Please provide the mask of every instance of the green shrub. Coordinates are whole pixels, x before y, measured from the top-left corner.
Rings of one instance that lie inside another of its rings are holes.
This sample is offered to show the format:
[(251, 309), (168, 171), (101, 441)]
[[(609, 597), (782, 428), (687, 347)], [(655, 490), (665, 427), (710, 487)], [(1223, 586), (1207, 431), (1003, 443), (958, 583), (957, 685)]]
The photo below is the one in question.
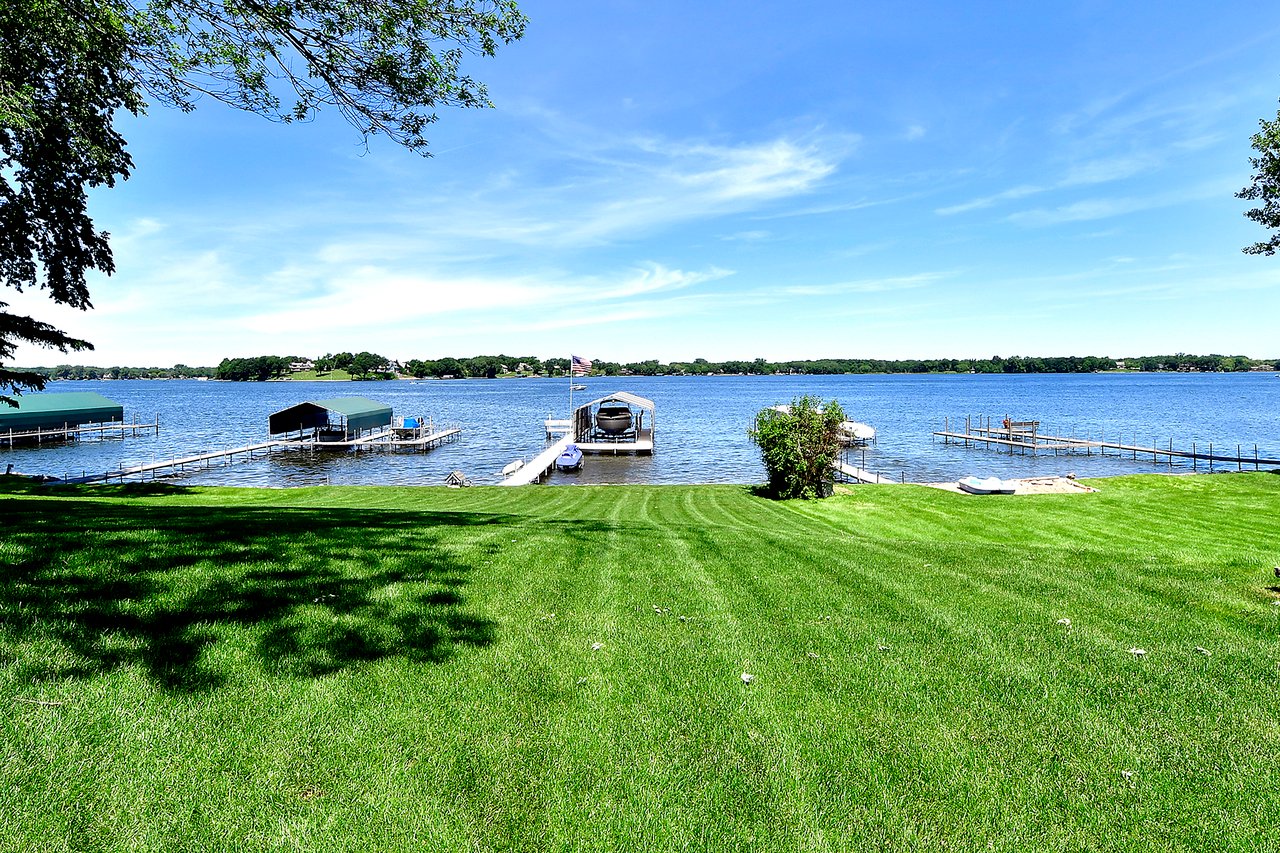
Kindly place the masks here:
[(817, 498), (831, 494), (832, 466), (840, 450), (839, 425), (846, 418), (839, 403), (833, 400), (825, 404), (817, 397), (806, 395), (792, 400), (790, 406), (766, 408), (757, 413), (754, 425), (749, 434), (761, 451), (768, 478), (768, 491), (778, 498)]

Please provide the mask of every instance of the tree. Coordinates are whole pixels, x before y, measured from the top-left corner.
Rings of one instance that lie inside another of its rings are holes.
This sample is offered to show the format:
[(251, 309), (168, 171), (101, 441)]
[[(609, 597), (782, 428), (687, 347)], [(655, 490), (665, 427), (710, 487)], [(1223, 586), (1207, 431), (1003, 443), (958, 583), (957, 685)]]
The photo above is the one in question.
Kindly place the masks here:
[(817, 397), (806, 395), (793, 400), (790, 406), (763, 409), (757, 413), (750, 436), (760, 449), (768, 477), (768, 490), (776, 498), (817, 498), (829, 493), (832, 476), (832, 466), (840, 451), (839, 424), (846, 419), (839, 403), (833, 400), (825, 404)]
[(1250, 184), (1237, 193), (1235, 197), (1253, 201), (1261, 201), (1262, 205), (1245, 212), (1245, 216), (1273, 232), (1269, 239), (1243, 248), (1244, 253), (1273, 255), (1280, 247), (1280, 110), (1274, 121), (1260, 120), (1261, 130), (1251, 138), (1252, 146), (1260, 155), (1249, 159), (1254, 172)]
[[(135, 82), (128, 77), (128, 39), (115, 8), (88, 0), (7, 0), (0, 4), (0, 279), (15, 290), (46, 289), (53, 300), (83, 310), (91, 307), (85, 276), (88, 270), (114, 271), (107, 233), (95, 230), (86, 210), (86, 188), (114, 185), (116, 179), (127, 177), (132, 163), (112, 120), (119, 109), (137, 114), (144, 106)], [(92, 349), (91, 345), (36, 319), (3, 311), (9, 304), (0, 300), (0, 401), (12, 402), (5, 392), (44, 387), (44, 378), (33, 373), (4, 369), (19, 343), (30, 343), (63, 351)]]
[[(91, 306), (85, 279), (87, 271), (114, 272), (107, 232), (96, 231), (87, 212), (86, 190), (127, 178), (133, 165), (113, 121), (119, 112), (144, 113), (146, 96), (188, 112), (202, 94), (282, 123), (305, 120), (326, 107), (338, 111), (366, 140), (380, 134), (422, 155), (428, 154), (425, 133), (439, 107), (491, 107), (486, 88), (461, 70), (466, 54), (493, 56), (499, 45), (521, 38), (527, 21), (513, 0), (152, 0), (3, 0), (0, 4), (0, 279), (15, 290), (46, 289), (53, 301), (85, 310)], [(32, 318), (9, 314), (0, 301), (0, 393), (43, 388), (43, 376), (4, 369), (20, 342), (66, 350), (92, 349), (91, 345)]]
[(354, 378), (366, 379), (373, 378), (391, 379), (389, 371), (389, 361), (383, 356), (366, 351), (362, 351), (354, 356), (348, 369)]

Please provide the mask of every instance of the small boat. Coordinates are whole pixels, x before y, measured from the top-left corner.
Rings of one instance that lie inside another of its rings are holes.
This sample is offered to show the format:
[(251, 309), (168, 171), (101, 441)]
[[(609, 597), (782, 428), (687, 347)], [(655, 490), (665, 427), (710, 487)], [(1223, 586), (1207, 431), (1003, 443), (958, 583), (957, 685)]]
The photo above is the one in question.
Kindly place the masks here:
[(845, 444), (865, 444), (875, 440), (876, 430), (868, 424), (847, 420), (840, 423), (839, 428), (840, 441)]
[(518, 459), (508, 464), (502, 469), (501, 474), (504, 477), (509, 477), (521, 469), (525, 464), (523, 459)]
[(625, 433), (632, 429), (633, 417), (630, 407), (616, 402), (605, 402), (600, 407), (595, 416), (596, 427), (601, 431), (610, 435), (617, 435)]
[(957, 480), (958, 487), (967, 493), (980, 495), (991, 494), (1014, 494), (1016, 490), (1016, 483), (1005, 481), (996, 477), (989, 477), (982, 479), (972, 476)]
[(576, 444), (569, 443), (557, 459), (555, 464), (558, 469), (567, 471), (581, 468), (583, 461), (583, 453)]
[(573, 384), (569, 387), (571, 391), (582, 391), (586, 390), (587, 386), (580, 384)]

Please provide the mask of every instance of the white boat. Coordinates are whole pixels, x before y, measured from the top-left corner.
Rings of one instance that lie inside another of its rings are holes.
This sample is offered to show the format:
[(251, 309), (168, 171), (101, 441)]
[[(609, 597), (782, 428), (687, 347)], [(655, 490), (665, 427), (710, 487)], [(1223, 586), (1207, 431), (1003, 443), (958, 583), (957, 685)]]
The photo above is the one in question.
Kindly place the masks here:
[(582, 384), (573, 384), (569, 387), (571, 391), (582, 391), (586, 390), (587, 386)]
[(525, 464), (523, 459), (519, 459), (510, 463), (503, 468), (501, 472), (503, 477), (508, 477), (520, 470)]
[(956, 481), (959, 488), (971, 494), (1014, 494), (1016, 490), (1016, 483), (995, 477), (989, 477), (982, 479), (971, 476)]
[(839, 433), (842, 443), (849, 444), (864, 444), (873, 441), (876, 435), (876, 430), (868, 424), (846, 420), (839, 425)]

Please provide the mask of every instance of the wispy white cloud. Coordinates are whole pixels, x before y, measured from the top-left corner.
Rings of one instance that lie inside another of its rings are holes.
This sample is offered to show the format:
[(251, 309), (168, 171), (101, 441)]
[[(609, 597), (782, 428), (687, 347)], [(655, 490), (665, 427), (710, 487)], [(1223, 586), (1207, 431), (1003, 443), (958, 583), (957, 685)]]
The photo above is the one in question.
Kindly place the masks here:
[(791, 296), (831, 296), (843, 294), (891, 292), (925, 287), (938, 281), (948, 278), (953, 273), (943, 272), (927, 272), (904, 276), (880, 278), (812, 285), (793, 285), (781, 288), (779, 292)]
[(721, 240), (728, 242), (757, 242), (767, 240), (771, 235), (770, 231), (762, 230), (748, 230), (722, 236)]
[(291, 305), (241, 316), (240, 326), (261, 333), (297, 328), (338, 332), (360, 327), (405, 327), (431, 320), (481, 314), (492, 319), (515, 318), (522, 323), (544, 306), (556, 306), (562, 317), (569, 308), (575, 313), (590, 305), (611, 304), (597, 319), (609, 313), (640, 311), (654, 295), (669, 294), (732, 275), (731, 271), (715, 267), (701, 271), (684, 271), (651, 263), (611, 276), (576, 277), (527, 275), (518, 277), (456, 276), (365, 266), (337, 272), (326, 281), (324, 295), (295, 306)]
[(1006, 217), (1007, 221), (1026, 226), (1040, 227), (1072, 222), (1089, 221), (1114, 217), (1136, 212), (1209, 199), (1230, 197), (1230, 179), (1221, 179), (1150, 195), (1087, 199), (1054, 208), (1040, 208), (1013, 213)]
[(936, 209), (935, 213), (944, 216), (949, 216), (981, 209), (988, 208), (1004, 201), (1014, 200), (1040, 193), (1045, 192), (1047, 188), (1033, 185), (1022, 185), (995, 194), (982, 197), (958, 204)]

